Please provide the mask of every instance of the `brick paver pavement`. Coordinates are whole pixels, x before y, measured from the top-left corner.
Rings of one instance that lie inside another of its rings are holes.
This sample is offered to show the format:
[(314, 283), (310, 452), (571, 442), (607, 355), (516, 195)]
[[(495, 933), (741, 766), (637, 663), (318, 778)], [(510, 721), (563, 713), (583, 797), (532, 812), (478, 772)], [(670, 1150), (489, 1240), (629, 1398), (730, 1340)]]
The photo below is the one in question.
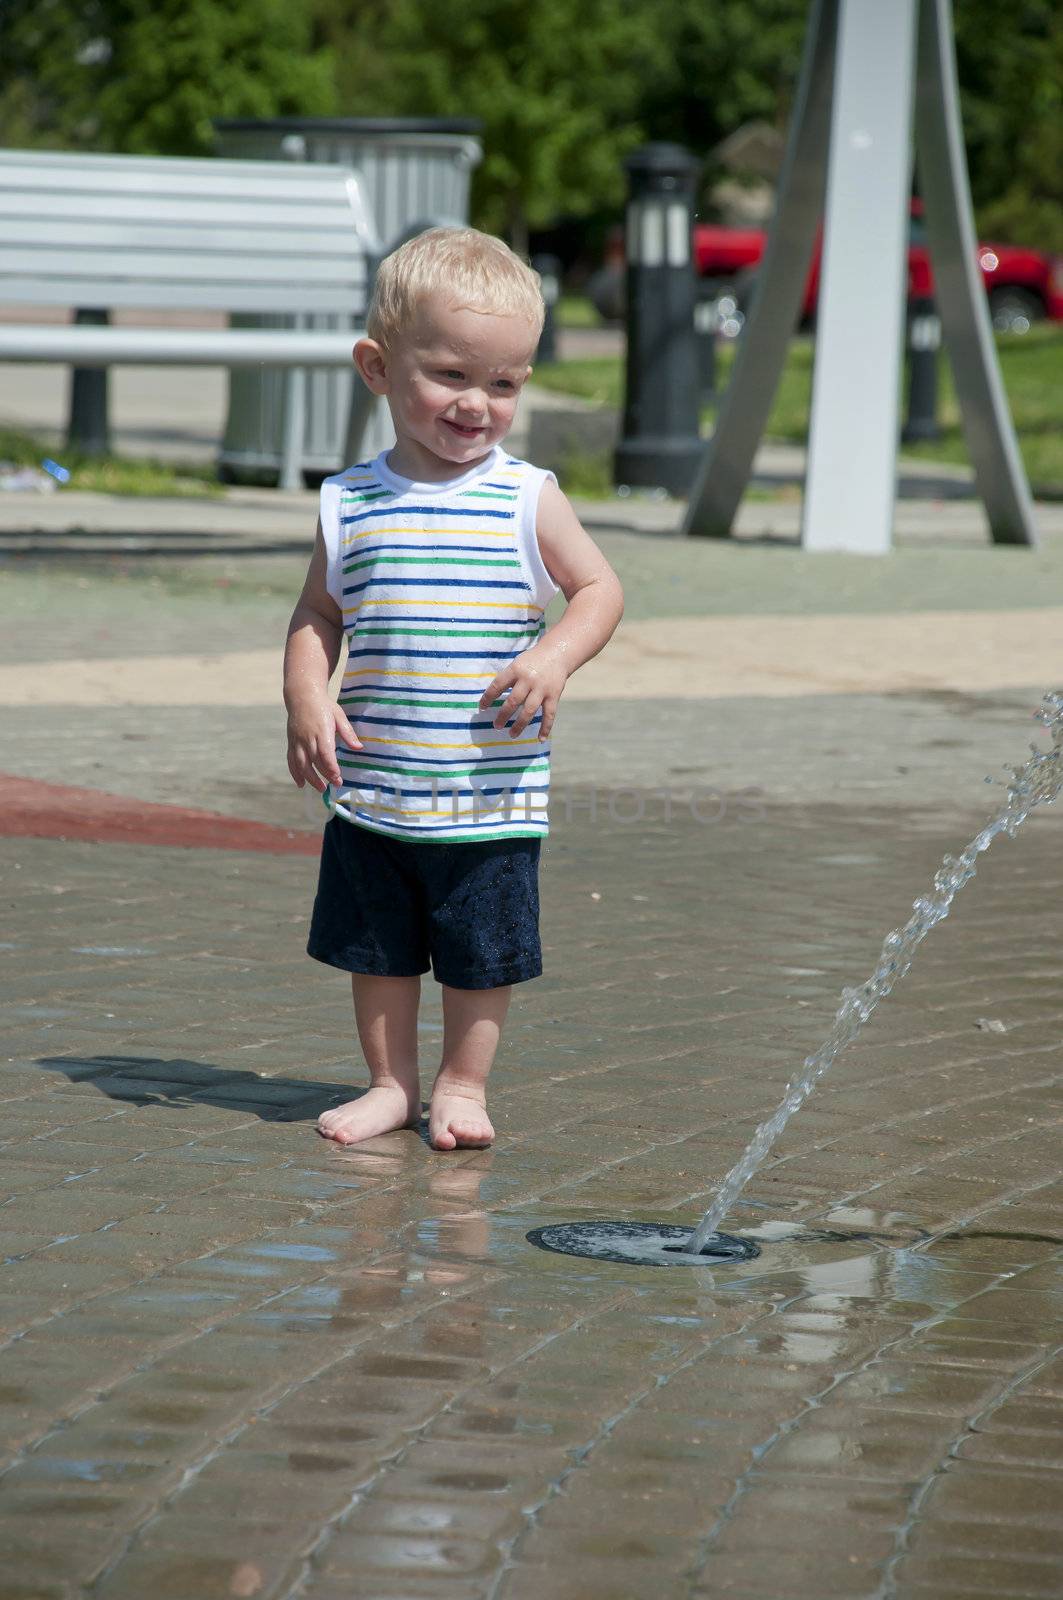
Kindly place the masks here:
[[(0, 1600), (275, 1600), (672, 1600), (733, 1594), (747, 1600), (957, 1600), (1056, 1596), (1063, 1588), (1060, 1102), (1062, 817), (1047, 811), (995, 848), (859, 1044), (842, 1056), (749, 1187), (731, 1225), (757, 1234), (763, 1254), (743, 1268), (639, 1269), (545, 1254), (526, 1242), (529, 1228), (581, 1216), (693, 1222), (800, 1060), (826, 1033), (842, 982), (859, 981), (940, 860), (983, 821), (978, 776), (1024, 754), (1032, 692), (968, 695), (572, 703), (556, 821), (543, 865), (547, 976), (519, 991), (492, 1084), (493, 1150), (442, 1156), (409, 1132), (344, 1152), (316, 1138), (315, 1115), (360, 1081), (343, 979), (302, 955), (314, 860), (294, 851), (313, 823), (278, 771), (276, 715), (252, 709), (149, 714), (135, 707), (10, 708), (11, 772), (50, 781), (40, 808), (61, 833), (74, 784), (126, 798), (83, 807), (81, 838), (1, 838), (7, 1003), (0, 1134), (0, 1440)], [(111, 626), (160, 653), (217, 632), (217, 600), (131, 577)], [(627, 730), (638, 788), (616, 796), (606, 762), (591, 815), (594, 752)], [(675, 791), (669, 806), (654, 792), (665, 769), (673, 783), (719, 784), (725, 804)], [(236, 812), (276, 828), (270, 849), (243, 849)], [(421, 1037), (429, 1070), (441, 1027), (437, 997), (428, 985)], [(81, 640), (67, 622), (44, 646), (76, 666)], [(181, 836), (182, 806), (228, 814), (213, 840), (195, 818)], [(8, 817), (26, 817), (26, 785), (8, 787)]]
[[(892, 818), (809, 812), (715, 827), (677, 818), (632, 839), (576, 819), (556, 830), (544, 876), (549, 975), (520, 994), (493, 1085), (496, 1149), (444, 1157), (405, 1133), (344, 1153), (316, 1139), (312, 1118), (357, 1079), (343, 982), (301, 955), (310, 859), (62, 841), (5, 841), (7, 883), (16, 887), (3, 1132), (3, 1476), (0, 1481), (1, 1594), (552, 1597), (1058, 1594), (1063, 1361), (1057, 1353), (1063, 1189), (1060, 1179), (1059, 822), (1045, 817), (992, 858), (907, 982), (796, 1120), (735, 1217), (764, 1236), (761, 1260), (740, 1271), (633, 1269), (542, 1254), (524, 1240), (528, 1228), (572, 1216), (693, 1219), (798, 1060), (822, 1032), (841, 981), (866, 969), (882, 923), (934, 864), (936, 843)], [(440, 1022), (432, 996), (422, 1028), (429, 1065)]]

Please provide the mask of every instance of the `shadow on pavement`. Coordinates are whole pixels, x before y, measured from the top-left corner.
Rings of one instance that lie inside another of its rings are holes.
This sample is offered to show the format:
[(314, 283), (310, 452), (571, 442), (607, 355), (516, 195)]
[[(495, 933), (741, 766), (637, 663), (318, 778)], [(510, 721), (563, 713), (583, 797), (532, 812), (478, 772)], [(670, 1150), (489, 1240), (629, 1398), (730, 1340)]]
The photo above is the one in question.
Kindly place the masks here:
[(47, 1070), (64, 1073), (72, 1082), (92, 1082), (106, 1097), (136, 1105), (194, 1106), (203, 1103), (231, 1108), (241, 1107), (267, 1121), (310, 1121), (339, 1101), (359, 1098), (367, 1091), (329, 1082), (260, 1076), (252, 1071), (229, 1070), (204, 1062), (181, 1058), (168, 1059), (145, 1056), (70, 1056), (37, 1058), (37, 1065)]

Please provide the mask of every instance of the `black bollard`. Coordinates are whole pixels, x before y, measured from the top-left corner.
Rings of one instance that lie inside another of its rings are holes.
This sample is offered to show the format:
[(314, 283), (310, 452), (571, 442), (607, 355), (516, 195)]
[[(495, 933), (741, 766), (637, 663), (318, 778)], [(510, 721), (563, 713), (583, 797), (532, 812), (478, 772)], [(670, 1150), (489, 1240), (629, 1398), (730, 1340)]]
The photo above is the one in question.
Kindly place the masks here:
[(536, 366), (557, 360), (556, 310), (561, 288), (561, 263), (558, 257), (550, 254), (539, 254), (531, 259), (531, 265), (541, 278), (541, 290), (546, 313), (541, 336), (535, 358)]
[(652, 143), (633, 153), (625, 162), (631, 188), (626, 217), (626, 309), (627, 347), (622, 435), (614, 457), (614, 482), (619, 486), (663, 488), (680, 497), (689, 491), (702, 449), (699, 433), (699, 365), (695, 330), (696, 278), (690, 245), (700, 163), (686, 150), (675, 144)]
[[(98, 456), (110, 453), (108, 393), (108, 368), (74, 368), (71, 377), (66, 445), (86, 455)], [(109, 311), (80, 308), (75, 311), (75, 324), (80, 325), (106, 326), (109, 322)]]
[(903, 442), (938, 438), (941, 434), (937, 418), (938, 377), (938, 354), (941, 342), (941, 323), (932, 299), (920, 296), (911, 302), (907, 336), (909, 364), (907, 413), (901, 436)]

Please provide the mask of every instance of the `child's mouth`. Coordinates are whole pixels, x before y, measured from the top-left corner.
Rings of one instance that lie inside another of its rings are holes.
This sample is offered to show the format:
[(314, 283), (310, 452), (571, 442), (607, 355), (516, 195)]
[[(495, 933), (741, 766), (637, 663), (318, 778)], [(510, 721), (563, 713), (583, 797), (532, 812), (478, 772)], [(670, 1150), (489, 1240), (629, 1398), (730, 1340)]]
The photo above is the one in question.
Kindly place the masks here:
[(483, 429), (479, 426), (468, 426), (460, 424), (449, 419), (443, 419), (449, 427), (450, 427), (462, 437), (471, 438), (479, 434)]

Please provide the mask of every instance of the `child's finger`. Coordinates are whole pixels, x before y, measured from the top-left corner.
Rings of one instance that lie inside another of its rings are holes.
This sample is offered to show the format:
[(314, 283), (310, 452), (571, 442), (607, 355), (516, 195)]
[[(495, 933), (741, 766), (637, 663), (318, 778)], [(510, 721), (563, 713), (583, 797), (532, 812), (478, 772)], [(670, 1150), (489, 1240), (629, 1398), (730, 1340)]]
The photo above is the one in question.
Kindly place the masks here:
[(508, 697), (498, 710), (493, 721), (493, 727), (497, 730), (503, 729), (506, 725), (517, 713), (524, 702), (527, 691), (520, 683), (514, 685)]
[(525, 731), (537, 713), (544, 698), (544, 692), (539, 689), (534, 689), (529, 692), (521, 710), (510, 730), (511, 737), (517, 737)]
[(343, 782), (341, 770), (333, 748), (329, 747), (320, 748), (315, 757), (315, 764), (317, 771), (326, 782), (337, 787)]
[(363, 746), (345, 713), (337, 705), (335, 719), (336, 728), (344, 743), (353, 750), (361, 750)]
[(480, 699), (478, 709), (482, 711), (486, 709), (504, 692), (514, 683), (516, 676), (516, 670), (512, 665), (498, 672), (483, 693)]
[(544, 740), (549, 737), (556, 715), (557, 701), (547, 698), (543, 702), (543, 715), (538, 734), (539, 740)]

